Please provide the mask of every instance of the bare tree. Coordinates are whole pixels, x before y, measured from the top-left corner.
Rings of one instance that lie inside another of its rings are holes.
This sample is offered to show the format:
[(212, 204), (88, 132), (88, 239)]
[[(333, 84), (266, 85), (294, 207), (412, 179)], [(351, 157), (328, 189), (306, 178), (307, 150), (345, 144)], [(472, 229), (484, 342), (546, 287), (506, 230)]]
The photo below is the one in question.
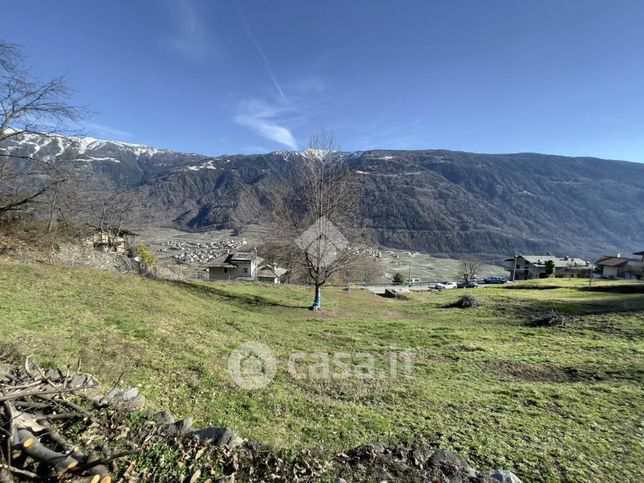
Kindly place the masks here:
[(86, 199), (86, 207), (80, 219), (99, 232), (101, 236), (101, 240), (109, 247), (115, 246), (117, 239), (122, 237), (125, 233), (129, 232), (128, 225), (134, 221), (139, 203), (136, 191), (118, 191), (117, 193), (105, 191), (91, 192), (85, 193), (81, 196)]
[(459, 267), (460, 271), (459, 276), (461, 273), (466, 283), (476, 278), (482, 266), (482, 262), (476, 258), (471, 257), (461, 260)]
[(321, 310), (321, 288), (337, 274), (353, 263), (356, 257), (350, 241), (355, 236), (357, 197), (356, 185), (343, 155), (337, 148), (332, 134), (325, 130), (311, 137), (308, 148), (302, 152), (302, 161), (297, 168), (298, 174), (281, 190), (273, 197), (273, 217), (272, 234), (279, 245), (286, 246), (295, 254), (296, 265), (302, 269), (315, 289), (314, 301), (310, 309)]
[(354, 258), (352, 259), (352, 263), (348, 264), (340, 273), (344, 281), (349, 282), (372, 283), (383, 277), (384, 277), (384, 266), (378, 259), (365, 253), (355, 252)]
[(8, 149), (7, 142), (28, 135), (40, 137), (65, 133), (68, 122), (79, 120), (82, 110), (67, 104), (71, 93), (65, 76), (57, 77), (43, 81), (33, 77), (23, 65), (22, 53), (18, 46), (0, 42), (0, 214), (12, 210), (24, 209), (47, 192), (66, 180), (56, 173), (56, 168), (51, 161), (30, 156), (17, 154)]

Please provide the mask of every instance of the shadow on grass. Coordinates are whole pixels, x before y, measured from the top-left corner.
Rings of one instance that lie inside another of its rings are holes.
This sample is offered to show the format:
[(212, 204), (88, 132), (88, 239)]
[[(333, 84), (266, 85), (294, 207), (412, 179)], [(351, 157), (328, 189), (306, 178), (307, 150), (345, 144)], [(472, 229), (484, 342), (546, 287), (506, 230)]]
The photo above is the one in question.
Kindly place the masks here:
[(303, 309), (308, 307), (308, 305), (291, 304), (280, 302), (264, 296), (241, 293), (231, 293), (219, 287), (202, 284), (197, 284), (192, 282), (174, 281), (165, 281), (165, 282), (181, 289), (190, 291), (195, 294), (220, 297), (236, 305), (244, 307), (256, 307), (260, 306), (269, 307), (299, 308)]
[(562, 285), (550, 285), (540, 284), (518, 283), (520, 284), (505, 285), (500, 288), (508, 290), (551, 290), (565, 288), (569, 288)]
[(617, 282), (606, 284), (595, 285), (590, 287), (586, 286), (582, 287), (578, 286), (576, 287), (567, 285), (563, 283), (559, 284), (555, 282), (549, 283), (540, 283), (520, 282), (516, 284), (502, 286), (502, 288), (508, 290), (535, 290), (539, 291), (544, 290), (569, 289), (585, 292), (602, 292), (628, 294), (644, 293), (644, 283), (633, 282), (629, 283), (621, 283)]
[(628, 365), (622, 368), (603, 367), (584, 364), (579, 367), (559, 367), (553, 364), (535, 363), (527, 363), (516, 361), (509, 361), (499, 360), (486, 363), (483, 367), (501, 378), (529, 383), (597, 383), (610, 381), (617, 382), (640, 382), (644, 373), (638, 366)]
[(555, 310), (563, 314), (574, 316), (614, 314), (636, 313), (644, 311), (644, 298), (640, 299), (631, 299), (597, 298), (589, 301), (555, 300), (549, 301), (533, 302), (525, 304), (520, 304), (514, 310), (524, 315), (536, 314), (550, 310)]
[(610, 293), (631, 294), (644, 293), (644, 284), (633, 284), (632, 283), (628, 284), (600, 285), (597, 286), (581, 288), (580, 290), (588, 292), (605, 292)]

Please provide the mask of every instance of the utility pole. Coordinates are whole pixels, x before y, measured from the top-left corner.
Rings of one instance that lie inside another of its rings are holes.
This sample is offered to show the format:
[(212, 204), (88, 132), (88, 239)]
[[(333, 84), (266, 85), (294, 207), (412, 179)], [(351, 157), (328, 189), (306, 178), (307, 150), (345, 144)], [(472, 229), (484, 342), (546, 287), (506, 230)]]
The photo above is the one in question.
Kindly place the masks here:
[(411, 260), (412, 256), (411, 247), (411, 237), (409, 231), (408, 232), (408, 246), (409, 252), (408, 273), (408, 285), (410, 288), (412, 284), (411, 279)]
[(511, 279), (513, 282), (515, 281), (516, 271), (517, 256), (515, 252), (515, 256), (514, 254), (513, 259), (512, 274)]

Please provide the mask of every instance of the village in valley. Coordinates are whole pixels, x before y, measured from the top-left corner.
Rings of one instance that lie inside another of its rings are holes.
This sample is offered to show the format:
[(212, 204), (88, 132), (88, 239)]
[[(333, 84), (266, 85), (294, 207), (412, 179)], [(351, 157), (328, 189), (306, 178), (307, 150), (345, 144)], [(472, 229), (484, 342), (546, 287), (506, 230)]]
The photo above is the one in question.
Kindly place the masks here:
[[(289, 279), (288, 269), (266, 261), (261, 255), (261, 244), (253, 240), (253, 229), (249, 230), (249, 237), (227, 230), (193, 234), (167, 229), (144, 230), (145, 237), (125, 228), (119, 234), (109, 237), (90, 234), (84, 243), (99, 251), (120, 254), (134, 253), (137, 246), (147, 237), (151, 240), (147, 243), (157, 258), (169, 266), (179, 267), (184, 276), (200, 280), (278, 283), (286, 283)], [(518, 254), (506, 259), (493, 260), (489, 263), (477, 262), (476, 273), (469, 278), (475, 280), (496, 277), (507, 282), (553, 278), (616, 280), (644, 280), (644, 250), (626, 257), (619, 253), (604, 256), (592, 261), (570, 256), (555, 256), (550, 253), (531, 255)], [(389, 285), (394, 283), (393, 276), (397, 273), (403, 274), (405, 284), (418, 289), (432, 287), (439, 282), (462, 279), (462, 264), (460, 260), (409, 251), (374, 247), (361, 249), (360, 253), (376, 260), (379, 268), (365, 280), (356, 279), (343, 282), (367, 285)]]

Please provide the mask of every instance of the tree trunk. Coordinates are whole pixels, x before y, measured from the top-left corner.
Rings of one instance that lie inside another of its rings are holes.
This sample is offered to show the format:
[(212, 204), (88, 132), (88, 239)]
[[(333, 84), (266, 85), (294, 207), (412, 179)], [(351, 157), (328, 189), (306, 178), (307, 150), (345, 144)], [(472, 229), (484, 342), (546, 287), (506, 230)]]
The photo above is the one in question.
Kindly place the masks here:
[(311, 308), (312, 310), (317, 311), (321, 310), (321, 286), (319, 285), (315, 285), (315, 293), (314, 300), (313, 304)]

